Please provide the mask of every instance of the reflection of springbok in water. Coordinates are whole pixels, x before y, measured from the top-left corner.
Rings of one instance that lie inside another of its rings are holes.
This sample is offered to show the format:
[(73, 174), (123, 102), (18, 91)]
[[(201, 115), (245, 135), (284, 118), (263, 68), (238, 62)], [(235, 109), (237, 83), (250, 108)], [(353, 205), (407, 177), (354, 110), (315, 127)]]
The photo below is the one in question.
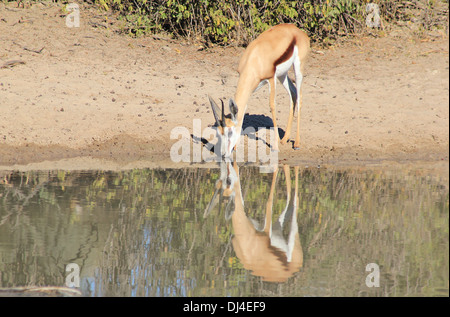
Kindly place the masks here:
[[(253, 275), (261, 276), (264, 281), (275, 282), (284, 282), (302, 267), (303, 261), (303, 254), (299, 238), (297, 221), (298, 195), (298, 167), (295, 167), (295, 180), (294, 195), (291, 195), (291, 183), (289, 165), (283, 167), (286, 178), (287, 196), (287, 202), (285, 208), (276, 221), (272, 226), (272, 212), (273, 200), (276, 184), (278, 169), (274, 170), (269, 197), (266, 206), (264, 223), (260, 226), (244, 212), (244, 201), (242, 195), (239, 176), (239, 169), (236, 163), (232, 167), (231, 163), (221, 163), (221, 177), (216, 183), (216, 190), (212, 199), (205, 212), (205, 217), (217, 203), (219, 190), (221, 197), (228, 197), (227, 214), (230, 205), (234, 202), (234, 209), (231, 217), (234, 233), (232, 243), (236, 254), (246, 269), (250, 270)], [(287, 237), (282, 233), (287, 230)]]

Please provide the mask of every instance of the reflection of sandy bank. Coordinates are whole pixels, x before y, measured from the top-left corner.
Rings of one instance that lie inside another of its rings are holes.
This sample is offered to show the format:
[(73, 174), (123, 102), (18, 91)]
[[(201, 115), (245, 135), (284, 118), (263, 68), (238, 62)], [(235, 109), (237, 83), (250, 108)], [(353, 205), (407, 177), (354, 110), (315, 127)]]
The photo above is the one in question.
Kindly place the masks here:
[(195, 165), (187, 163), (173, 163), (169, 160), (161, 161), (146, 161), (144, 160), (125, 163), (120, 163), (104, 159), (100, 159), (87, 157), (75, 157), (77, 158), (72, 158), (53, 161), (47, 161), (25, 164), (18, 164), (10, 166), (0, 166), (0, 171), (4, 170), (5, 171), (15, 170), (22, 171), (45, 170), (64, 170), (68, 171), (83, 170), (108, 170), (112, 171), (149, 168), (180, 168), (193, 167), (191, 168), (200, 167), (208, 167), (213, 168), (216, 166), (214, 163), (200, 164)]

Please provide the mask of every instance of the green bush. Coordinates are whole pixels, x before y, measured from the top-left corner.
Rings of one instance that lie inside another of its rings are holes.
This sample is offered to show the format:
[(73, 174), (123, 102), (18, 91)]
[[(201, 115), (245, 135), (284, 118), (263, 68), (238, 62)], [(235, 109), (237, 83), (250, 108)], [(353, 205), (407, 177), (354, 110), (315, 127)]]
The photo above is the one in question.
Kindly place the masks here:
[[(369, 0), (238, 0), (231, 1), (227, 0), (220, 1), (214, 0), (94, 0), (104, 8), (119, 11), (125, 22), (125, 31), (136, 36), (149, 33), (167, 32), (175, 36), (195, 38), (206, 43), (245, 45), (269, 27), (281, 23), (293, 23), (306, 30), (313, 41), (319, 41), (325, 43), (331, 42), (343, 35), (359, 33), (365, 28), (366, 5)], [(417, 19), (421, 15), (424, 28), (430, 28), (438, 19), (433, 14), (434, 8), (439, 7), (441, 18), (448, 19), (448, 0), (370, 0), (378, 4), (384, 20), (389, 21)]]
[(164, 31), (176, 36), (193, 37), (200, 39), (207, 43), (215, 43), (226, 45), (231, 43), (246, 44), (257, 35), (273, 25), (281, 23), (293, 23), (307, 30), (313, 40), (334, 39), (341, 33), (352, 33), (359, 24), (354, 21), (361, 21), (365, 2), (361, 0), (316, 0), (308, 1), (276, 0), (237, 0), (233, 1), (195, 0), (95, 0), (99, 5), (106, 9), (111, 9), (119, 11), (126, 22), (126, 31), (131, 34), (139, 35)]
[(216, 0), (83, 0), (87, 2), (94, 2), (104, 10), (112, 10), (119, 13), (124, 23), (123, 31), (132, 35), (138, 36), (150, 33), (158, 33), (165, 32), (177, 37), (185, 37), (202, 41), (207, 45), (211, 43), (223, 45), (246, 45), (259, 34), (274, 25), (281, 23), (293, 23), (307, 31), (313, 41), (317, 41), (326, 44), (344, 35), (358, 34), (366, 29), (366, 4), (370, 2), (378, 4), (383, 20), (388, 22), (409, 21), (420, 24), (421, 28), (428, 30), (434, 27), (448, 28), (448, 0), (224, 0), (220, 1)]

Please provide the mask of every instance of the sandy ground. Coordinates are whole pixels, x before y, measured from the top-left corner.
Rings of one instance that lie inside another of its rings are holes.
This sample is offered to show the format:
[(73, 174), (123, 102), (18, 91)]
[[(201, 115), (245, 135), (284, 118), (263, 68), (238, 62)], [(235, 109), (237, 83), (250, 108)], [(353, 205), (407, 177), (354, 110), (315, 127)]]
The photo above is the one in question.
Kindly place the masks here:
[[(36, 4), (28, 8), (17, 8), (15, 3), (0, 3), (0, 68), (0, 99), (0, 169), (49, 168), (127, 168), (151, 166), (181, 166), (171, 162), (169, 152), (176, 140), (169, 139), (173, 127), (183, 126), (192, 131), (193, 118), (200, 118), (204, 128), (214, 122), (207, 95), (227, 101), (234, 93), (238, 78), (236, 70), (243, 48), (215, 48), (206, 50), (197, 45), (155, 36), (135, 39), (113, 32), (118, 23), (105, 22), (104, 14), (81, 4), (80, 28), (67, 28), (66, 15), (59, 4)], [(279, 161), (295, 164), (367, 164), (375, 162), (449, 162), (449, 37), (439, 36), (417, 39), (400, 30), (381, 38), (361, 38), (340, 46), (311, 54), (306, 70), (301, 117), (301, 150), (295, 151), (290, 143), (280, 147)], [(270, 117), (268, 89), (264, 88), (254, 94), (249, 102), (247, 110), (251, 118)], [(285, 130), (288, 114), (288, 95), (281, 88), (277, 93), (278, 126)], [(6, 67), (5, 62), (19, 60), (25, 63)]]

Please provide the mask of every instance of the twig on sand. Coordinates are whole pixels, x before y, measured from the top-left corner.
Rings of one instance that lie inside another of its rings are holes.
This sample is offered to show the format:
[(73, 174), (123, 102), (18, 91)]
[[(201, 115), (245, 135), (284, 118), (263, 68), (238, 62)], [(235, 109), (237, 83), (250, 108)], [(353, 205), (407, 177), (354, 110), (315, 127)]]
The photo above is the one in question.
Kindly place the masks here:
[(8, 61), (4, 63), (0, 67), (0, 69), (7, 68), (11, 68), (17, 65), (21, 64), (25, 64), (25, 62), (21, 60), (12, 60)]
[(22, 47), (24, 50), (29, 51), (40, 54), (45, 47), (40, 48), (42, 49), (37, 50), (31, 49), (27, 47), (21, 45), (15, 42), (12, 42), (15, 44)]
[(325, 55), (325, 53), (324, 52), (319, 50), (311, 49), (311, 52), (315, 54), (321, 55)]

